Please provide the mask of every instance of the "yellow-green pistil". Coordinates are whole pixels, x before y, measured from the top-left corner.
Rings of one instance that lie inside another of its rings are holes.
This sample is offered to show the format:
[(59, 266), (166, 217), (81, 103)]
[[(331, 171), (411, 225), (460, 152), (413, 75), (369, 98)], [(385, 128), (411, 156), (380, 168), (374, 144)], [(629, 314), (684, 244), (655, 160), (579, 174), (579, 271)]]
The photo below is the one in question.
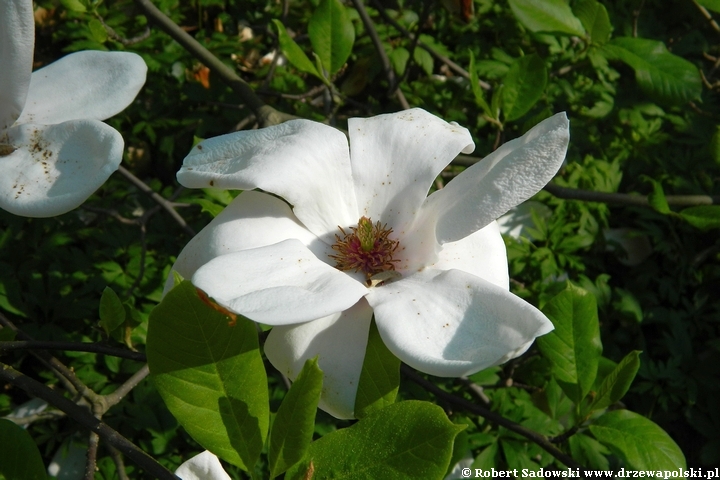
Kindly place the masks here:
[(373, 225), (370, 219), (364, 216), (359, 219), (357, 227), (350, 227), (350, 233), (346, 232), (343, 228), (339, 227), (342, 235), (336, 234), (336, 243), (331, 247), (339, 254), (329, 256), (336, 261), (336, 268), (342, 271), (352, 270), (356, 272), (363, 271), (368, 279), (374, 275), (387, 271), (395, 270), (394, 262), (399, 261), (393, 259), (393, 255), (398, 246), (399, 242), (388, 238), (393, 229), (388, 229), (386, 225), (381, 225), (379, 221)]

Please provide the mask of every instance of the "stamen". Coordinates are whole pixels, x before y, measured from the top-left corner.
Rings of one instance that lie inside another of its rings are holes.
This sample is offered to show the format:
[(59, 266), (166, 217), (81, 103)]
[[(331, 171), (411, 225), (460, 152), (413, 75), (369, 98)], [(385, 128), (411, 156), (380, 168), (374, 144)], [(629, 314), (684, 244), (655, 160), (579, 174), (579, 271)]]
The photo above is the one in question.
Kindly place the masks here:
[(363, 216), (358, 222), (358, 227), (350, 227), (350, 233), (346, 232), (342, 227), (338, 227), (343, 236), (336, 234), (336, 242), (332, 247), (338, 254), (329, 256), (336, 261), (336, 268), (342, 271), (352, 270), (356, 272), (363, 271), (368, 279), (381, 272), (394, 271), (397, 260), (393, 259), (393, 255), (399, 245), (399, 241), (388, 238), (393, 229), (388, 229), (386, 225), (381, 225), (379, 221), (373, 225), (370, 219)]

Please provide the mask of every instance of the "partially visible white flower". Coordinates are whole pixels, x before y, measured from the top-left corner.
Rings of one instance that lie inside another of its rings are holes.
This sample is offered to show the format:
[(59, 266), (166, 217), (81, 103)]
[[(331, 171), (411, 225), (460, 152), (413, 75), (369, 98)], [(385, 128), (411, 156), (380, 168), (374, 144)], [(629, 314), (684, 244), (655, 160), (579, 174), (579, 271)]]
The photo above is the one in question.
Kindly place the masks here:
[(123, 139), (117, 131), (100, 121), (119, 113), (131, 103), (145, 82), (147, 68), (142, 58), (133, 53), (89, 51), (71, 54), (36, 72), (32, 72), (35, 31), (32, 0), (0, 1), (0, 208), (15, 214), (30, 217), (46, 217), (58, 215), (76, 208), (101, 186), (118, 167), (122, 159)]
[(183, 480), (232, 480), (223, 468), (218, 458), (213, 454), (206, 450), (183, 463), (174, 473)]
[(373, 314), (383, 341), (396, 357), (414, 368), (433, 375), (449, 377), (467, 375), (523, 354), (537, 336), (550, 332), (553, 326), (539, 310), (510, 293), (506, 250), (495, 219), (536, 193), (555, 175), (564, 157), (569, 139), (568, 118), (560, 113), (536, 126), (521, 138), (512, 140), (429, 196), (428, 191), (437, 175), (459, 152), (470, 153), (475, 148), (468, 130), (417, 108), (399, 113), (348, 121), (350, 142), (340, 131), (316, 122), (298, 120), (259, 130), (238, 132), (206, 140), (192, 149), (178, 175), (180, 183), (190, 188), (261, 189), (268, 193), (244, 191), (184, 248), (173, 268), (224, 306), (257, 322), (274, 326), (265, 343), (265, 353), (274, 366), (291, 378), (296, 378), (306, 359), (317, 356), (325, 377), (320, 407), (338, 418), (351, 418)]

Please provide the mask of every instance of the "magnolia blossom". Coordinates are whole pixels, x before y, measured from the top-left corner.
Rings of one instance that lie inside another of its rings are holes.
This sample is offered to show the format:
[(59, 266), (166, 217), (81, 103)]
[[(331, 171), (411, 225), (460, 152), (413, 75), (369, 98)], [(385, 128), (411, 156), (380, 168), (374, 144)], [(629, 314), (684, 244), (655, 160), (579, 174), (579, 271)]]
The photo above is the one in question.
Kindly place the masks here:
[(62, 214), (77, 207), (86, 199), (117, 169), (122, 159), (123, 139), (117, 131), (100, 121), (119, 113), (131, 103), (145, 82), (147, 68), (141, 57), (133, 53), (88, 51), (71, 54), (40, 70), (32, 72), (34, 44), (34, 24), (32, 0), (0, 1), (0, 208), (18, 215), (33, 217), (47, 217)]
[(338, 418), (351, 418), (373, 314), (382, 339), (392, 353), (410, 366), (435, 376), (465, 376), (523, 354), (537, 336), (550, 332), (553, 326), (539, 310), (510, 292), (506, 250), (495, 219), (539, 191), (556, 173), (564, 158), (569, 138), (568, 121), (564, 113), (547, 119), (520, 138), (512, 140), (429, 196), (426, 196), (435, 178), (459, 152), (471, 153), (475, 148), (468, 130), (417, 108), (399, 113), (348, 121), (349, 142), (342, 132), (319, 123), (300, 119), (260, 130), (238, 132), (206, 140), (191, 150), (177, 176), (181, 184), (190, 188), (261, 189), (266, 193), (246, 190), (190, 242), (179, 256), (173, 268), (225, 307), (258, 322), (274, 326), (265, 343), (265, 353), (276, 369), (294, 379), (307, 359), (317, 355), (325, 377), (320, 407)]
[(218, 458), (213, 454), (206, 450), (183, 463), (174, 473), (183, 480), (232, 480), (223, 468)]

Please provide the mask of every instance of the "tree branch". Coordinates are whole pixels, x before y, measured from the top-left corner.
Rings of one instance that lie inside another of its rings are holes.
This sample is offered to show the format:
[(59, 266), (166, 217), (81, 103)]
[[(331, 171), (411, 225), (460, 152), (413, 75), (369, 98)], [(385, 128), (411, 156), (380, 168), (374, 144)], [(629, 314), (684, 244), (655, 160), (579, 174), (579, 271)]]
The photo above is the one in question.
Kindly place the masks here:
[(243, 101), (253, 112), (260, 121), (261, 126), (269, 126), (278, 124), (296, 117), (281, 112), (265, 104), (254, 92), (251, 87), (232, 70), (203, 46), (194, 38), (182, 29), (163, 13), (149, 0), (135, 0), (136, 4), (141, 7), (148, 18), (206, 66), (237, 94), (241, 97)]
[(32, 379), (17, 371), (8, 365), (0, 362), (0, 379), (13, 385), (23, 390), (32, 396), (40, 398), (60, 409), (88, 430), (95, 433), (106, 442), (116, 448), (149, 474), (162, 480), (175, 480), (179, 478), (157, 462), (151, 457), (116, 431), (99, 420), (87, 409), (76, 404), (43, 384)]
[(143, 362), (147, 359), (144, 354), (120, 348), (113, 347), (100, 343), (74, 342), (52, 341), (24, 340), (26, 341), (0, 341), (0, 352), (19, 350), (53, 350), (76, 351), (102, 354)]
[[(591, 191), (558, 186), (551, 183), (545, 186), (544, 190), (559, 198), (595, 202), (633, 206), (640, 206), (649, 207), (650, 204), (647, 197), (643, 195), (633, 194), (598, 192)], [(716, 205), (720, 204), (720, 196), (698, 195), (667, 195), (666, 199), (669, 205), (673, 206), (684, 207), (703, 205)]]
[(425, 389), (447, 402), (471, 412), (507, 429), (521, 435), (535, 443), (549, 453), (568, 467), (579, 469), (584, 472), (585, 468), (571, 457), (560, 450), (556, 446), (551, 443), (547, 437), (510, 420), (480, 405), (474, 403), (445, 391), (438, 386), (423, 377), (406, 365), (402, 364), (400, 369), (404, 375)]

